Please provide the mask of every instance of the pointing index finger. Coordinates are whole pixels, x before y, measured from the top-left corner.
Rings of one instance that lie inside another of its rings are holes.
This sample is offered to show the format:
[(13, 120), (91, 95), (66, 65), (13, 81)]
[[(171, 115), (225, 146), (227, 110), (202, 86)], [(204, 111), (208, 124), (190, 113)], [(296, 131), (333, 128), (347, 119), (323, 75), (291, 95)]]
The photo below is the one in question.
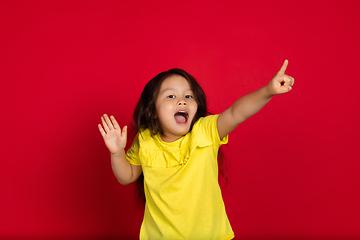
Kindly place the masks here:
[(279, 73), (283, 73), (284, 74), (286, 69), (287, 69), (288, 64), (288, 60), (286, 59), (283, 64), (280, 70), (279, 69)]

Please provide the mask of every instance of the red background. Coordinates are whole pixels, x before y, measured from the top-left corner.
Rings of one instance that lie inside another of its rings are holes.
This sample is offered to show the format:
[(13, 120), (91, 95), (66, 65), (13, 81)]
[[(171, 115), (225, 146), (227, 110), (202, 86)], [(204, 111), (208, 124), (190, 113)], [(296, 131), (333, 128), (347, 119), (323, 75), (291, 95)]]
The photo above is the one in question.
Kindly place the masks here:
[(135, 105), (146, 82), (158, 73), (173, 67), (180, 67), (194, 75), (207, 93), (210, 110), (218, 114), (228, 107), (238, 98), (266, 84), (278, 70), (285, 59), (290, 59), (287, 73), (295, 78), (295, 85), (290, 93), (276, 97), (260, 112), (239, 126), (230, 136), (230, 142), (225, 148), (229, 179), (228, 185), (221, 184), (228, 215), (237, 239), (360, 239), (359, 118), (359, 103), (360, 1), (260, 1), (10, 1), (0, 1), (1, 154), (0, 169), (0, 239), (10, 238), (137, 239), (142, 218), (142, 211), (135, 208), (132, 185), (124, 187), (117, 182), (111, 170), (109, 155), (97, 127), (103, 113), (114, 114), (121, 125), (129, 124)]

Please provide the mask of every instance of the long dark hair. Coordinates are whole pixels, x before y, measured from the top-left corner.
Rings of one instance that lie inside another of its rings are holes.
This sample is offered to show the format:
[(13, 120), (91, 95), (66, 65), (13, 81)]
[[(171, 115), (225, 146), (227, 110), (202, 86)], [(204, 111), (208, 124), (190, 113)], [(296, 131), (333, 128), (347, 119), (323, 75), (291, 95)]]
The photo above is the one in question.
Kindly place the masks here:
[[(130, 137), (134, 140), (142, 129), (149, 129), (151, 134), (155, 135), (160, 132), (161, 134), (161, 129), (159, 121), (156, 117), (156, 108), (155, 103), (163, 81), (167, 78), (173, 75), (179, 75), (183, 77), (188, 81), (198, 106), (197, 111), (191, 124), (190, 131), (191, 131), (193, 124), (200, 118), (210, 114), (207, 107), (206, 97), (205, 93), (194, 77), (185, 71), (179, 68), (174, 68), (167, 71), (161, 72), (149, 81), (144, 87), (137, 105), (134, 111), (133, 116), (130, 133)], [(144, 177), (142, 173), (136, 182), (138, 203), (142, 205), (146, 202), (144, 191)], [(219, 152), (219, 173), (227, 179), (224, 170), (224, 160), (220, 151)]]

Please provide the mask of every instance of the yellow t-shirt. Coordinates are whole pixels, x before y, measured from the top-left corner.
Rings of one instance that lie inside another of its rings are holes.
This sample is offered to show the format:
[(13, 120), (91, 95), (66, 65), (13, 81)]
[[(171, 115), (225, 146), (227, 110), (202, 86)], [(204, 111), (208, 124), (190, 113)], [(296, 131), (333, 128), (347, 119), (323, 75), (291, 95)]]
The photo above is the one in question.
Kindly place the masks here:
[(195, 123), (192, 130), (183, 137), (171, 143), (163, 142), (158, 134), (152, 138), (147, 128), (138, 135), (138, 141), (134, 141), (126, 156), (131, 165), (142, 165), (144, 177), (144, 186), (146, 201), (144, 217), (140, 232), (140, 240), (155, 239), (186, 239), (207, 240), (232, 239), (234, 235), (227, 217), (218, 181), (217, 155), (219, 146), (228, 142), (228, 136), (220, 140), (217, 129), (217, 115), (212, 115), (200, 119)]

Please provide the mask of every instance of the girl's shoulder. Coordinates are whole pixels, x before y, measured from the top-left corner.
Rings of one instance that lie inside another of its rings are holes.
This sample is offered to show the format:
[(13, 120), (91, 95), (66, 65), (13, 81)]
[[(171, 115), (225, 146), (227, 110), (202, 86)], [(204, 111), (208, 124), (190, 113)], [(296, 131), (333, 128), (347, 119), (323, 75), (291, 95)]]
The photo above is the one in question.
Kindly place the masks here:
[(214, 114), (216, 115), (209, 115), (205, 117), (200, 118), (194, 125), (192, 130), (194, 135), (195, 134), (199, 134), (201, 135), (209, 141), (217, 146), (219, 146), (228, 142), (228, 136), (227, 136), (222, 139), (220, 139), (217, 127), (217, 120), (219, 116), (219, 114)]
[(217, 114), (213, 115), (209, 115), (204, 117), (199, 118), (195, 123), (193, 127), (193, 131), (194, 129), (200, 131), (214, 130), (214, 128), (217, 128), (217, 120), (219, 115)]
[(150, 149), (154, 149), (158, 148), (157, 145), (156, 141), (156, 136), (157, 135), (153, 136), (148, 128), (140, 131), (137, 136), (138, 141), (141, 146), (141, 147), (145, 147)]

